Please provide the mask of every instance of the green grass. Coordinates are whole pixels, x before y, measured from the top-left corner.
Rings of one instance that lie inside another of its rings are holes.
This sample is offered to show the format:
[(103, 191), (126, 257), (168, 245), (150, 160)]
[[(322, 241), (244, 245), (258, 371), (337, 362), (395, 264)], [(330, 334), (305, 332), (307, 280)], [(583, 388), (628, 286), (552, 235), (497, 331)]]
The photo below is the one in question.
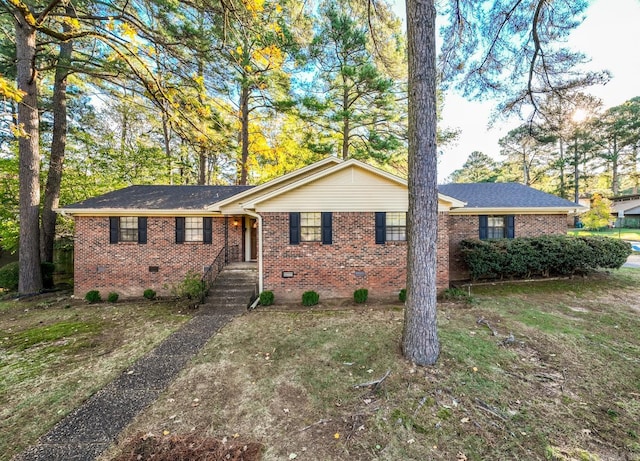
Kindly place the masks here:
[[(637, 301), (640, 270), (620, 270), (612, 274), (533, 284), (510, 284), (472, 288), (473, 303), (444, 303), (439, 306), (440, 359), (434, 367), (416, 368), (402, 358), (399, 346), (404, 315), (396, 306), (311, 312), (259, 310), (235, 320), (215, 336), (178, 379), (122, 436), (123, 440), (138, 432), (160, 434), (200, 433), (209, 436), (262, 442), (266, 447), (264, 460), (288, 459), (292, 453), (300, 459), (394, 460), (398, 459), (469, 460), (554, 459), (619, 459), (640, 460), (640, 335), (640, 314)], [(375, 389), (353, 386), (380, 378), (389, 370), (389, 376)], [(498, 336), (476, 320), (481, 317), (488, 321)], [(512, 333), (516, 341), (506, 346), (500, 342)], [(101, 459), (106, 460), (118, 450), (117, 446)]]
[(615, 238), (619, 238), (625, 240), (636, 241), (640, 241), (640, 229), (627, 229), (623, 228), (617, 229), (606, 229), (598, 230), (572, 229), (568, 231), (568, 235), (581, 236), (605, 236)]
[(34, 442), (59, 420), (169, 334), (190, 316), (180, 313), (180, 307), (169, 304), (144, 302), (144, 306), (123, 302), (116, 305), (87, 303), (58, 294), (18, 301), (10, 300), (0, 302), (0, 460), (8, 460)]

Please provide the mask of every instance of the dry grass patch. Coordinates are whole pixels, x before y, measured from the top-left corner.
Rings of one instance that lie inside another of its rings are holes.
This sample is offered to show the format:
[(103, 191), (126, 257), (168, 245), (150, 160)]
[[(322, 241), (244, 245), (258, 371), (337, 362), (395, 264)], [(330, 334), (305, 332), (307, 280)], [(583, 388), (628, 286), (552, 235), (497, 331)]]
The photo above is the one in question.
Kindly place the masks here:
[[(323, 311), (274, 312), (266, 308), (236, 319), (215, 336), (169, 389), (121, 435), (122, 443), (138, 433), (254, 440), (264, 445), (263, 459), (335, 460), (406, 459), (469, 460), (555, 459), (640, 460), (640, 336), (640, 317), (630, 306), (635, 305), (640, 271), (621, 271), (612, 275), (527, 286), (498, 286), (472, 290), (475, 302), (469, 305), (446, 303), (439, 305), (439, 329), (443, 351), (436, 367), (416, 368), (402, 359), (399, 349), (403, 312), (399, 307), (365, 307)], [(357, 388), (353, 386), (384, 376), (389, 369), (390, 375), (376, 388)], [(495, 337), (486, 325), (476, 323), (482, 317), (499, 334)], [(101, 459), (111, 459), (121, 448), (116, 446)]]
[(190, 317), (173, 304), (160, 302), (145, 302), (89, 305), (82, 301), (70, 299), (69, 294), (52, 294), (21, 301), (0, 301), (0, 435), (0, 460), (7, 460), (33, 443), (58, 421), (136, 360), (156, 345)]

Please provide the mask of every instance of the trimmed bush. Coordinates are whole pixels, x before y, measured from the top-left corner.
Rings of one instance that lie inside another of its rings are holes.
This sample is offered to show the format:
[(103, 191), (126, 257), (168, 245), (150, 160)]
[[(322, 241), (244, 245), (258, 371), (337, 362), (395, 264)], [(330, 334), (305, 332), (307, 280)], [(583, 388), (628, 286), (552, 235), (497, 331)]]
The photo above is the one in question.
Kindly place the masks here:
[[(195, 271), (191, 270), (187, 272), (183, 281), (172, 287), (171, 293), (180, 298), (195, 299), (199, 300), (205, 298), (205, 291), (202, 276)], [(153, 297), (148, 299), (155, 299), (155, 291)]]
[(406, 289), (404, 288), (400, 290), (399, 295), (399, 301), (404, 302), (406, 301)]
[(354, 295), (354, 301), (357, 303), (361, 304), (366, 302), (368, 298), (368, 289), (361, 288), (363, 289), (359, 289), (355, 290)]
[(143, 297), (149, 300), (154, 300), (156, 297), (156, 291), (152, 289), (145, 289), (143, 293)]
[(260, 301), (259, 301), (261, 305), (266, 306), (272, 305), (274, 302), (274, 292), (268, 290), (266, 291), (261, 292), (259, 297)]
[(115, 303), (117, 302), (119, 298), (119, 294), (115, 292), (112, 292), (108, 294), (107, 301), (111, 303)]
[(99, 291), (97, 290), (92, 290), (88, 292), (87, 292), (85, 296), (85, 300), (92, 304), (95, 303), (102, 301), (102, 299)]
[(317, 292), (313, 291), (308, 291), (303, 293), (302, 298), (302, 305), (305, 306), (310, 306), (317, 305), (319, 302), (319, 295)]
[(12, 291), (18, 290), (19, 278), (19, 263), (16, 261), (7, 264), (0, 269), (0, 287)]
[(533, 276), (543, 276), (585, 274), (600, 269), (616, 269), (621, 267), (631, 253), (631, 247), (629, 243), (620, 240), (604, 237), (541, 236), (532, 238), (520, 238), (482, 241), (474, 239), (462, 240), (461, 247), (463, 258), (469, 269), (472, 279), (499, 278), (525, 278)]

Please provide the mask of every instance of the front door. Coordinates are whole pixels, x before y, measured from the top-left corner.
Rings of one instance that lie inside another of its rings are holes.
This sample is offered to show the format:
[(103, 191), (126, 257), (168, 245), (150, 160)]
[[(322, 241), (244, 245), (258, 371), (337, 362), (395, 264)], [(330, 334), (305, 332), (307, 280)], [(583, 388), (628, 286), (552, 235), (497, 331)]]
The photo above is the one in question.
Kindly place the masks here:
[(257, 240), (257, 222), (255, 219), (251, 219), (249, 223), (250, 225), (250, 260), (257, 260), (257, 247), (258, 249)]

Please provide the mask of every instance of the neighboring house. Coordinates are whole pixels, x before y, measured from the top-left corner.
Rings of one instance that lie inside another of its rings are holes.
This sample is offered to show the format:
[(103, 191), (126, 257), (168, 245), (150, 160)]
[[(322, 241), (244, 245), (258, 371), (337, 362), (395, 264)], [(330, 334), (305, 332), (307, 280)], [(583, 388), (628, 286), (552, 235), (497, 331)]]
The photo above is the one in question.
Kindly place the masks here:
[(640, 195), (636, 194), (632, 195), (628, 195), (615, 197), (611, 198), (612, 205), (611, 206), (611, 210), (613, 217), (616, 221), (616, 226), (620, 225), (623, 227), (640, 228)]
[[(140, 296), (147, 287), (165, 295), (191, 271), (202, 273), (217, 260), (233, 261), (257, 261), (259, 290), (272, 290), (278, 299), (298, 299), (304, 291), (315, 290), (323, 297), (351, 297), (357, 288), (368, 288), (372, 297), (396, 297), (406, 280), (406, 213), (408, 206), (407, 181), (355, 160), (328, 158), (259, 186), (131, 186), (57, 210), (75, 218), (75, 293), (80, 296), (93, 289), (106, 293), (114, 291), (124, 296)], [(453, 184), (440, 187), (438, 199), (437, 285), (440, 292), (449, 286), (450, 281), (467, 277), (457, 250), (460, 240), (467, 238), (499, 238), (566, 233), (566, 216), (577, 208), (573, 203), (518, 184)]]

